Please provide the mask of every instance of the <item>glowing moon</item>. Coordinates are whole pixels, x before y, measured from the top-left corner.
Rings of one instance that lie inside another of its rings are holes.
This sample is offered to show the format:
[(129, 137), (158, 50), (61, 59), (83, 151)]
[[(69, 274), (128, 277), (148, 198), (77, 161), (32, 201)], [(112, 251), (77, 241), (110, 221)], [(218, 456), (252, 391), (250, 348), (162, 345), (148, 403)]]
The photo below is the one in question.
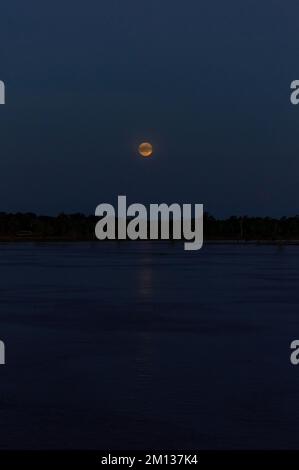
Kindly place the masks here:
[(139, 154), (143, 157), (149, 157), (151, 156), (153, 152), (153, 148), (151, 144), (147, 142), (145, 142), (140, 144), (138, 150), (139, 150)]

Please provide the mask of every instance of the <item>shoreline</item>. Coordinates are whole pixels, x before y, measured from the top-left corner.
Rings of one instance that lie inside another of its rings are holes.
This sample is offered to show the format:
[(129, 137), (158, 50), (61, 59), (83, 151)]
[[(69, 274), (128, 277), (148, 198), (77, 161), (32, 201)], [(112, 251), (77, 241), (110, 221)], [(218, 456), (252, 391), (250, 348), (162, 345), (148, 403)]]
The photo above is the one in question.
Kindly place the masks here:
[[(99, 239), (79, 239), (67, 237), (0, 237), (0, 243), (70, 243), (100, 243)], [(293, 246), (299, 246), (299, 239), (269, 240), (259, 240), (255, 239), (249, 240), (227, 239), (206, 239), (203, 244), (236, 245), (258, 245)], [(147, 239), (149, 240), (134, 240), (134, 242), (166, 242), (177, 243), (184, 242), (184, 239), (180, 240), (153, 240)], [(113, 240), (102, 240), (102, 242), (115, 242), (119, 243), (132, 242), (132, 240), (120, 240), (117, 239)]]

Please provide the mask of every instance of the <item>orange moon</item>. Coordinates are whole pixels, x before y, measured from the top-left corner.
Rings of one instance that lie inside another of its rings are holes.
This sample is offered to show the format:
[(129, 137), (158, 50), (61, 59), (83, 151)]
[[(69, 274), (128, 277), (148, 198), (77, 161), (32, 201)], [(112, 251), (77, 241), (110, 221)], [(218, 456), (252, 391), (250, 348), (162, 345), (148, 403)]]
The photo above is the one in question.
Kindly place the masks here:
[(151, 144), (147, 142), (143, 142), (145, 143), (141, 143), (138, 148), (139, 154), (143, 157), (149, 157), (151, 156), (153, 152), (153, 148)]

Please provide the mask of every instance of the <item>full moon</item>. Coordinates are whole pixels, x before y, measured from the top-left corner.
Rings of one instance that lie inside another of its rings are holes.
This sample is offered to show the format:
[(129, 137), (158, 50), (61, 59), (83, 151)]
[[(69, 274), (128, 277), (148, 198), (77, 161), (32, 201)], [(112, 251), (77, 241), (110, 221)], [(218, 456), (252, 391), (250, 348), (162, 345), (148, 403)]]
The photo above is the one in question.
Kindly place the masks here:
[(138, 150), (139, 150), (139, 154), (143, 157), (149, 157), (151, 156), (153, 152), (153, 148), (151, 144), (147, 142), (145, 142), (140, 144)]

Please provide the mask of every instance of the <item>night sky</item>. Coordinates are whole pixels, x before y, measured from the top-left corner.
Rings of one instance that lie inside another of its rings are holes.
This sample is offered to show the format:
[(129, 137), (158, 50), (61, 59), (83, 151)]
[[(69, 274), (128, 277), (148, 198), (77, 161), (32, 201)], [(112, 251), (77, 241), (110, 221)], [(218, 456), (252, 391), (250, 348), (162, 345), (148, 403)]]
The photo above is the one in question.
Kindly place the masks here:
[[(130, 202), (156, 202), (203, 203), (206, 211), (218, 216), (237, 214), (281, 216), (299, 213), (298, 193), (299, 169), (299, 107), (290, 105), (290, 82), (299, 78), (299, 0), (204, 0), (65, 0), (55, 1), (9, 0), (0, 6), (0, 79), (6, 83), (6, 105), (0, 107), (0, 209), (4, 211), (35, 211), (39, 213), (81, 212), (92, 213), (100, 202), (116, 203), (117, 194), (126, 194)], [(152, 160), (139, 158), (136, 149), (143, 140), (151, 141), (156, 151)]]

